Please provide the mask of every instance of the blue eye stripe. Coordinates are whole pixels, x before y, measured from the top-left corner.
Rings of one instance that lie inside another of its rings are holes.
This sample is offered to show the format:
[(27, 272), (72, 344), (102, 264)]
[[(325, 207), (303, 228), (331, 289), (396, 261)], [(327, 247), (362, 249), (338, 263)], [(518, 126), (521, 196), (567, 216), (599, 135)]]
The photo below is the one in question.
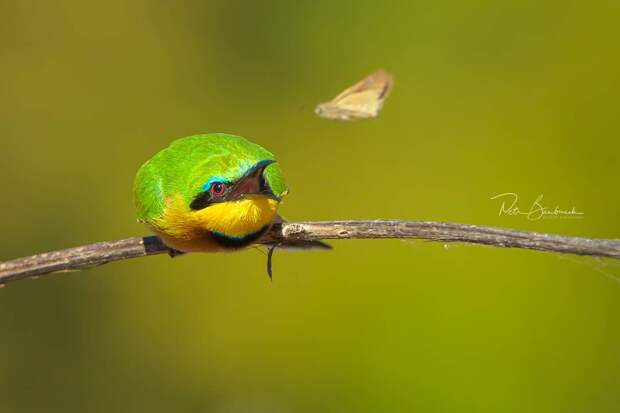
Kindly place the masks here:
[(209, 179), (206, 184), (203, 185), (203, 189), (204, 191), (208, 191), (213, 183), (226, 183), (227, 181), (225, 178), (216, 176)]
[[(247, 163), (243, 163), (238, 166), (239, 174), (239, 179), (250, 174), (261, 168), (265, 168), (271, 164), (276, 162), (275, 160), (267, 159), (265, 160), (261, 160), (250, 166), (247, 166)], [(231, 180), (220, 176), (213, 176), (204, 184), (202, 188), (205, 193), (210, 190), (212, 184), (217, 183), (229, 184)], [(232, 181), (236, 181), (236, 178), (233, 178)]]

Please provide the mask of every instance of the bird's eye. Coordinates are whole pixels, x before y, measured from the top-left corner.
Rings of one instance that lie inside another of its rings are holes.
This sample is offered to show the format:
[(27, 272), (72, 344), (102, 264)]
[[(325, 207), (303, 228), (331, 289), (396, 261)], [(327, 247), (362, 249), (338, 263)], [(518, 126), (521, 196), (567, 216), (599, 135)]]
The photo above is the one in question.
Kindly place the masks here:
[(226, 190), (226, 184), (220, 182), (216, 182), (211, 185), (210, 190), (211, 195), (218, 197), (224, 194)]

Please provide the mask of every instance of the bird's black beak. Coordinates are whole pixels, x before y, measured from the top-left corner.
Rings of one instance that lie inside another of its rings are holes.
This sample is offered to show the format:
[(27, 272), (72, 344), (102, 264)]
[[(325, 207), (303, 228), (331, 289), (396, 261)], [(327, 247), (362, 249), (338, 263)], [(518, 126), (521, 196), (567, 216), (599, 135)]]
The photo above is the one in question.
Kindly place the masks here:
[(249, 169), (246, 173), (233, 187), (228, 200), (235, 200), (240, 199), (249, 194), (259, 194), (267, 196), (277, 200), (277, 198), (271, 191), (263, 177), (263, 173), (266, 167), (276, 162), (275, 160), (264, 160), (257, 163)]

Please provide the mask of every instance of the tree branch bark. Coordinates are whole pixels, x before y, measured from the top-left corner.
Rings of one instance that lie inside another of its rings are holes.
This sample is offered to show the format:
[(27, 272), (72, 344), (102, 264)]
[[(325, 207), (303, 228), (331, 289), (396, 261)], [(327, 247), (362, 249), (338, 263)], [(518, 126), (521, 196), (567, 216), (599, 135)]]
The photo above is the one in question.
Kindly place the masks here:
[[(367, 220), (363, 221), (340, 221), (306, 222), (275, 224), (260, 242), (264, 244), (288, 240), (355, 239), (377, 239), (381, 238), (414, 239), (442, 242), (457, 242), (483, 244), (496, 247), (532, 249), (541, 251), (605, 257), (620, 259), (620, 239), (596, 239), (549, 234), (483, 226), (427, 221)], [(129, 238), (121, 240), (102, 242), (0, 262), (0, 285), (26, 278), (59, 272), (85, 269), (115, 261), (164, 253), (170, 250), (155, 236)]]

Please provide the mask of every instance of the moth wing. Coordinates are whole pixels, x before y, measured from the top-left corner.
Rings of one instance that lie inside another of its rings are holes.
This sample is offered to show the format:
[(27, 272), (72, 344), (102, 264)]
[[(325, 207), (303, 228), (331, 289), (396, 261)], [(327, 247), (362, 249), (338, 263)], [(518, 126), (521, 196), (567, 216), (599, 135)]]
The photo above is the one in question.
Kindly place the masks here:
[(342, 111), (356, 113), (356, 117), (363, 118), (372, 117), (376, 116), (381, 108), (382, 108), (384, 99), (379, 98), (375, 90), (364, 90), (343, 97), (333, 105)]
[(354, 85), (348, 88), (335, 97), (331, 102), (336, 103), (349, 95), (365, 91), (371, 91), (375, 93), (378, 99), (385, 99), (391, 89), (393, 82), (393, 76), (382, 69), (381, 69), (371, 74)]
[(350, 87), (328, 102), (318, 105), (316, 112), (319, 116), (327, 118), (345, 120), (373, 117), (377, 115), (391, 89), (393, 82), (393, 77), (388, 73), (381, 69), (373, 73), (354, 85)]
[(346, 108), (335, 105), (330, 102), (326, 102), (317, 106), (315, 113), (321, 117), (329, 119), (343, 120), (347, 120), (370, 117), (370, 116), (360, 111), (360, 107), (352, 107)]

